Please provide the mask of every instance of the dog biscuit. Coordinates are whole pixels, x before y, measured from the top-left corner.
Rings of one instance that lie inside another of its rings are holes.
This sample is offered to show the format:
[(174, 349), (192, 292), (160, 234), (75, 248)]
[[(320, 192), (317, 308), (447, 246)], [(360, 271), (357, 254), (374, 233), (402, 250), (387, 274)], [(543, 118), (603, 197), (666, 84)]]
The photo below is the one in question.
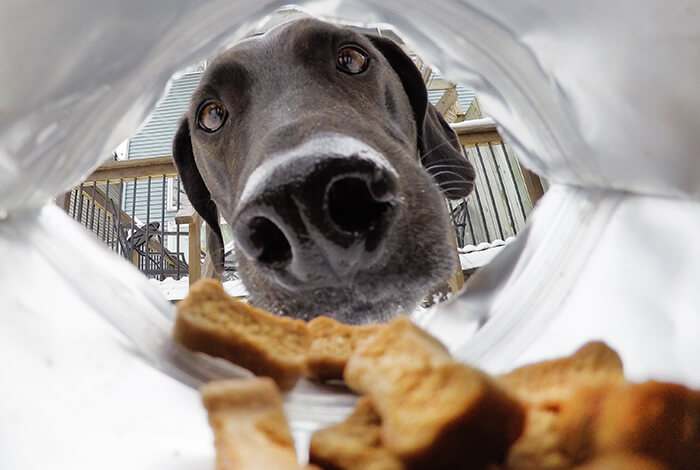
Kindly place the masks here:
[(398, 318), (357, 347), (347, 363), (344, 375), (347, 384), (353, 389), (370, 397), (382, 421), (381, 436), (383, 444), (410, 469), (461, 468), (467, 461), (473, 470), (484, 469), (504, 461), (509, 448), (522, 432), (524, 421), (524, 411), (518, 402), (513, 399), (494, 381), (480, 371), (454, 362), (443, 345), (405, 318)]
[(306, 374), (309, 379), (319, 381), (342, 380), (345, 364), (358, 343), (374, 334), (380, 329), (382, 325), (373, 325), (365, 326), (344, 324), (325, 316), (320, 316), (307, 323), (311, 341), (306, 363)]
[(279, 317), (234, 299), (225, 293), (220, 282), (209, 279), (202, 279), (190, 288), (190, 294), (177, 305), (177, 317), (174, 329), (174, 338), (189, 349), (225, 359), (243, 367), (258, 375), (272, 377), (282, 390), (290, 390), (304, 371), (306, 356), (310, 343), (310, 338), (305, 322), (284, 317)]
[(625, 383), (622, 363), (616, 352), (600, 341), (587, 344), (570, 356), (553, 360), (545, 361), (519, 368), (506, 375), (498, 377), (498, 381), (524, 404), (527, 410), (525, 430), (523, 434), (513, 446), (508, 456), (508, 470), (568, 470), (590, 456), (573, 454), (565, 449), (565, 438), (563, 429), (567, 424), (562, 416), (571, 406), (575, 406), (570, 397), (582, 386), (618, 384)]
[[(302, 470), (298, 464), (293, 442), (287, 422), (283, 412), (279, 390), (271, 379), (264, 377), (259, 378), (229, 379), (211, 382), (203, 386), (200, 391), (203, 403), (208, 413), (209, 421), (215, 437), (216, 459), (216, 470), (259, 470), (264, 469), (287, 470)], [(312, 465), (303, 470), (321, 470)]]
[(381, 419), (374, 409), (369, 397), (365, 396), (360, 399), (353, 413), (343, 423), (317, 431), (312, 437), (310, 448), (310, 462), (316, 464), (325, 469), (344, 470), (401, 470), (405, 468), (401, 461), (384, 447), (381, 437)]

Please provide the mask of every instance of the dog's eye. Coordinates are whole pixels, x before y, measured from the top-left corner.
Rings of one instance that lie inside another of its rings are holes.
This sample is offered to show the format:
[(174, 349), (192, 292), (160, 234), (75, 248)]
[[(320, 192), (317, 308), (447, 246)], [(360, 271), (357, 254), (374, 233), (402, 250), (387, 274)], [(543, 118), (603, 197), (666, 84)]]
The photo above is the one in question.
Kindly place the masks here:
[(358, 74), (364, 72), (367, 68), (369, 63), (369, 59), (366, 53), (356, 46), (344, 46), (338, 51), (336, 59), (337, 68), (345, 73), (354, 74)]
[(221, 128), (225, 121), (227, 116), (227, 110), (225, 106), (218, 102), (210, 102), (201, 107), (198, 116), (198, 123), (199, 127), (208, 132), (214, 132)]

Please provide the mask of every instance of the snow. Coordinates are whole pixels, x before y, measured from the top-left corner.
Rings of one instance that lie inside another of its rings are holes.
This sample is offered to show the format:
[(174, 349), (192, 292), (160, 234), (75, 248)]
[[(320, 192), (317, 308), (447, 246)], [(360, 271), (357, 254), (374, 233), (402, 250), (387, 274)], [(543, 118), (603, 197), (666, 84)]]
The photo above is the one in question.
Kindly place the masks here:
[[(160, 290), (167, 299), (171, 301), (183, 300), (187, 296), (189, 289), (189, 277), (184, 277), (178, 280), (169, 277), (163, 281), (159, 281), (155, 279), (148, 279), (151, 283), (160, 289)], [(225, 281), (223, 284), (224, 290), (230, 295), (236, 297), (243, 297), (247, 296), (247, 290), (240, 279)]]
[(512, 242), (516, 238), (512, 237), (509, 237), (505, 240), (496, 240), (489, 243), (485, 242), (475, 246), (473, 244), (460, 249), (459, 252), (460, 263), (463, 270), (468, 270), (481, 267), (489, 263), (504, 247)]
[[(482, 243), (475, 246), (471, 245), (460, 249), (459, 252), (460, 262), (463, 270), (468, 270), (481, 267), (489, 263), (505, 246), (515, 239), (511, 237), (504, 241), (502, 240), (496, 240), (490, 243)], [(187, 295), (189, 290), (189, 277), (184, 277), (178, 280), (169, 277), (162, 281), (154, 279), (149, 279), (150, 282), (158, 288), (169, 301), (175, 301), (184, 299)], [(248, 294), (245, 287), (240, 279), (226, 281), (223, 283), (224, 289), (229, 295), (236, 297), (246, 297)]]

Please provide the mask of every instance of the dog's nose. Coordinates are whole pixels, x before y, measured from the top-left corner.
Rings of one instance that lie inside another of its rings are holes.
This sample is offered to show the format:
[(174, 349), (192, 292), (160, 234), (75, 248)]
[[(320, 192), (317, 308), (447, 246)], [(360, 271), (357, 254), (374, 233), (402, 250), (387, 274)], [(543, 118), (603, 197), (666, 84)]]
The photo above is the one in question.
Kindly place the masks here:
[(232, 226), (236, 245), (265, 275), (293, 290), (335, 285), (354, 276), (358, 271), (370, 267), (382, 256), (385, 236), (393, 225), (400, 207), (396, 171), (385, 161), (369, 157), (365, 152), (351, 155), (305, 155), (301, 157), (285, 158), (264, 170), (264, 174), (252, 177), (244, 190), (241, 208)]

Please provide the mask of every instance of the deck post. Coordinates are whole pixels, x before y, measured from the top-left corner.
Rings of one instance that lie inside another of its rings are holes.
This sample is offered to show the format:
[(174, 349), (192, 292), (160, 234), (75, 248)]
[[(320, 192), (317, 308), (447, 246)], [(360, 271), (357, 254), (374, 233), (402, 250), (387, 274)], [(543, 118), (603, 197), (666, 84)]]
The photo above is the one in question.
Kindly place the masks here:
[(201, 217), (191, 206), (187, 205), (182, 207), (175, 218), (177, 224), (188, 224), (189, 253), (188, 257), (189, 273), (189, 284), (190, 286), (200, 279), (202, 275), (201, 256), (201, 229), (203, 221)]

